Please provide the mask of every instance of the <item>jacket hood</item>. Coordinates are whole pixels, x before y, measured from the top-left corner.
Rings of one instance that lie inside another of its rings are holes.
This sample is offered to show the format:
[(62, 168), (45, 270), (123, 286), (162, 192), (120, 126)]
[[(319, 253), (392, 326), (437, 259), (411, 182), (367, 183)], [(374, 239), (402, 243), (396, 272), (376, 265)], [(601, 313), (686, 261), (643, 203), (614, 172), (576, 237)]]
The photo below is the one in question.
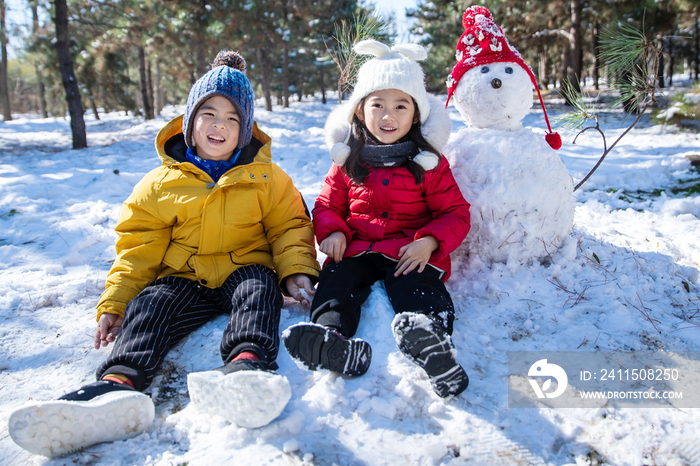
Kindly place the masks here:
[[(349, 139), (350, 127), (346, 117), (349, 111), (350, 101), (335, 108), (330, 114), (324, 127), (325, 141), (334, 162), (340, 166), (344, 164), (349, 154), (349, 147), (347, 143)], [(421, 132), (423, 136), (438, 152), (442, 152), (451, 134), (451, 121), (447, 110), (438, 97), (427, 95), (430, 108), (429, 118), (421, 125)], [(434, 154), (422, 152), (414, 160), (427, 170), (435, 168), (439, 161)]]
[[(155, 147), (158, 155), (164, 165), (169, 165), (182, 163), (186, 162), (186, 152), (187, 148), (182, 130), (182, 126), (183, 114), (169, 121), (158, 133), (155, 140)], [(239, 164), (245, 164), (250, 163), (254, 160), (261, 163), (271, 163), (271, 138), (258, 127), (257, 122), (254, 122), (251, 142), (241, 150), (241, 155), (239, 159)]]

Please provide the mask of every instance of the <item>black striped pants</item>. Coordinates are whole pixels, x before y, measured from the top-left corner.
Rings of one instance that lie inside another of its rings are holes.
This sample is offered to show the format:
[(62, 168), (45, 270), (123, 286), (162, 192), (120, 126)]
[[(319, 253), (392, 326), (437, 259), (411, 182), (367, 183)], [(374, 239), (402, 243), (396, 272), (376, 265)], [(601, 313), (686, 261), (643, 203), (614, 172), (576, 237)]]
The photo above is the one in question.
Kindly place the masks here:
[(97, 370), (97, 379), (108, 373), (123, 374), (130, 378), (136, 389), (141, 391), (148, 387), (170, 349), (185, 337), (215, 316), (223, 314), (230, 314), (228, 325), (223, 334), (220, 349), (223, 361), (227, 362), (242, 351), (253, 351), (261, 359), (273, 363), (276, 358), (279, 347), (279, 326), (282, 297), (275, 272), (261, 264), (242, 267), (233, 272), (221, 287), (214, 289), (207, 288), (194, 281), (179, 277), (166, 277), (155, 281), (135, 297), (127, 306), (123, 324), (110, 356)]

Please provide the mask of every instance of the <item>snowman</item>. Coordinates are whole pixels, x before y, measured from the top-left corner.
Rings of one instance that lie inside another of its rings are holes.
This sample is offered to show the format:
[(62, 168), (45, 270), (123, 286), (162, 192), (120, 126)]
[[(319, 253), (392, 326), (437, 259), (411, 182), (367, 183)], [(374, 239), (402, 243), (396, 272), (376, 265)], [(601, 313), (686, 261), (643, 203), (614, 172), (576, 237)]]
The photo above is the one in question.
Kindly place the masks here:
[(467, 256), (473, 259), (477, 256), (486, 263), (516, 261), (523, 263), (546, 259), (559, 248), (572, 229), (575, 205), (572, 179), (563, 163), (554, 150), (562, 146), (559, 134), (551, 132), (545, 110), (544, 117), (550, 132), (544, 137), (521, 124), (533, 103), (532, 88), (537, 91), (544, 112), (544, 107), (533, 72), (514, 48), (509, 45), (501, 28), (495, 24), (489, 10), (481, 6), (472, 6), (466, 10), (463, 19), (465, 31), (458, 42), (456, 54), (457, 63), (447, 81), (448, 105), (451, 98), (467, 126), (451, 137), (443, 152), (449, 161), (458, 184), (465, 198), (471, 205), (471, 229), (465, 241), (452, 256), (457, 262)]

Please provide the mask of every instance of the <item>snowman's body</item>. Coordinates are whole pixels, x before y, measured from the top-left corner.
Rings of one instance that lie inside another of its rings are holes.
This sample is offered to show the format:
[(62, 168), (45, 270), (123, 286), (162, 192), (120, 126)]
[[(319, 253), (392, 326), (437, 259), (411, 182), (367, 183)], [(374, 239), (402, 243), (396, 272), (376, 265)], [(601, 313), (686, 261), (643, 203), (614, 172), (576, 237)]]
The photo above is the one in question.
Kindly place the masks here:
[(499, 62), (472, 68), (463, 75), (454, 94), (454, 103), (468, 127), (453, 135), (443, 152), (449, 161), (456, 180), (465, 198), (471, 205), (471, 229), (464, 243), (454, 254), (457, 260), (463, 255), (478, 256), (485, 262), (516, 260), (523, 263), (547, 257), (556, 251), (571, 231), (574, 217), (575, 203), (572, 179), (562, 161), (541, 135), (523, 127), (521, 121), (532, 106), (532, 85), (529, 75), (516, 63)]

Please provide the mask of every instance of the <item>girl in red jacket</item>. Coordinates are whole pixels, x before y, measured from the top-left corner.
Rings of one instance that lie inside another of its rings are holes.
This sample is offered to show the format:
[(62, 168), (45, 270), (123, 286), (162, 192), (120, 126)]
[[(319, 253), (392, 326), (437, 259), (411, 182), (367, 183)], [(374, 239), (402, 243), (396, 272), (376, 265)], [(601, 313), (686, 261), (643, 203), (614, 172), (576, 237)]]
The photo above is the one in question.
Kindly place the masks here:
[(437, 394), (442, 397), (460, 394), (468, 386), (468, 376), (455, 359), (455, 351), (450, 337), (454, 318), (454, 305), (443, 282), (450, 276), (450, 253), (460, 245), (469, 230), (469, 207), (455, 182), (447, 161), (439, 152), (447, 141), (452, 128), (445, 106), (425, 92), (423, 71), (416, 61), (428, 58), (422, 46), (409, 44), (390, 47), (373, 40), (366, 40), (355, 45), (356, 53), (376, 56), (361, 67), (354, 92), (348, 103), (335, 109), (326, 123), (326, 139), (334, 162), (313, 210), (313, 221), (319, 247), (328, 257), (321, 274), (311, 310), (311, 322), (293, 325), (283, 333), (283, 340), (291, 356), (314, 370), (319, 368), (354, 376), (362, 375), (368, 370), (371, 359), (371, 345), (360, 339), (351, 339), (358, 328), (362, 304), (369, 296), (373, 282), (384, 280), (386, 291), (396, 313), (392, 328), (398, 347), (408, 358), (426, 371)]

